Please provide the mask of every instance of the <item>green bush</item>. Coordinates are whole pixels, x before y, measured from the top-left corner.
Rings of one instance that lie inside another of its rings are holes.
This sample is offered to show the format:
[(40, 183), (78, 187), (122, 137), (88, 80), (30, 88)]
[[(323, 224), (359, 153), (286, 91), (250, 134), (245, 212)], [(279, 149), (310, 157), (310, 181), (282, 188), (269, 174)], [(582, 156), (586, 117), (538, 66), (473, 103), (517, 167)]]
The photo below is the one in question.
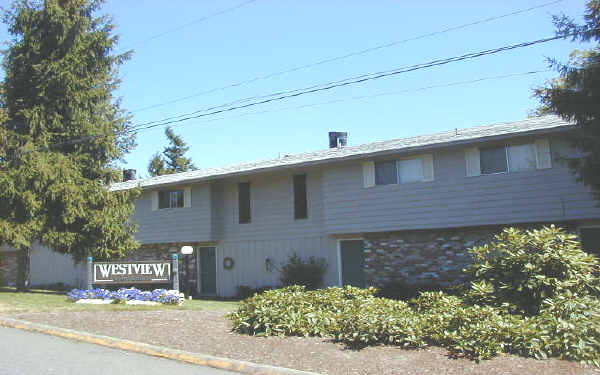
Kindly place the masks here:
[(282, 265), (280, 279), (284, 286), (300, 285), (305, 287), (310, 290), (318, 289), (323, 286), (323, 280), (327, 265), (324, 258), (309, 257), (306, 261), (298, 256), (297, 254), (294, 254), (288, 258), (288, 262)]
[(438, 283), (427, 282), (411, 283), (406, 280), (395, 280), (390, 282), (379, 289), (377, 296), (380, 297), (407, 301), (420, 295), (420, 293), (427, 292), (436, 292), (441, 291), (450, 294), (454, 293), (455, 288), (448, 286), (443, 286)]
[(265, 286), (257, 288), (253, 288), (246, 285), (239, 285), (237, 288), (236, 298), (241, 299), (245, 299), (250, 297), (257, 293), (261, 293), (268, 290), (272, 290), (274, 288), (270, 286)]
[(473, 303), (485, 304), (508, 307), (511, 311), (533, 315), (540, 313), (542, 301), (564, 293), (583, 296), (598, 293), (599, 287), (596, 271), (599, 266), (596, 258), (583, 252), (576, 237), (552, 226), (536, 230), (523, 231), (515, 228), (507, 228), (490, 243), (470, 250), (474, 258), (474, 264), (466, 270), (472, 276), (471, 291), (465, 296)]
[(600, 301), (594, 297), (554, 296), (556, 297), (544, 301), (539, 315), (522, 319), (514, 334), (515, 340), (511, 351), (518, 354), (543, 359), (551, 357), (580, 361), (600, 366)]
[(291, 286), (285, 288), (267, 291), (261, 294), (257, 294), (241, 302), (237, 310), (229, 315), (235, 328), (239, 332), (262, 336), (276, 335), (319, 336), (326, 336), (335, 331), (339, 316), (349, 307), (347, 302), (357, 299), (361, 300), (374, 298), (376, 290), (372, 288), (362, 289), (353, 287), (337, 288), (332, 288), (316, 291), (307, 291), (304, 286)]
[(596, 296), (598, 282), (595, 272), (597, 261), (583, 252), (573, 237), (554, 227), (524, 232), (508, 228), (489, 245), (473, 249), (478, 261), (469, 271), (474, 277), (464, 298), (437, 291), (424, 292), (407, 302), (378, 297), (379, 293), (375, 288), (363, 289), (352, 287), (311, 290), (297, 286), (257, 294), (241, 303), (237, 311), (230, 314), (234, 331), (256, 335), (291, 335), (332, 337), (353, 347), (380, 344), (390, 344), (411, 348), (435, 345), (447, 348), (451, 353), (476, 359), (488, 359), (501, 352), (537, 358), (555, 357), (600, 365), (600, 301)]

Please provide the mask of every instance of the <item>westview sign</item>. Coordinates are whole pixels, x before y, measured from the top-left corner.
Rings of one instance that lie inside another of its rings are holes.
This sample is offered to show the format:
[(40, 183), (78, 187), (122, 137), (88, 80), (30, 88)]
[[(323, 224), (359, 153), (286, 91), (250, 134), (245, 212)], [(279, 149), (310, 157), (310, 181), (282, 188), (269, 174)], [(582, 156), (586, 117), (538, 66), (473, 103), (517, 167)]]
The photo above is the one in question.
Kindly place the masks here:
[(93, 284), (113, 284), (164, 283), (171, 283), (171, 266), (170, 262), (139, 262), (117, 263), (93, 262)]

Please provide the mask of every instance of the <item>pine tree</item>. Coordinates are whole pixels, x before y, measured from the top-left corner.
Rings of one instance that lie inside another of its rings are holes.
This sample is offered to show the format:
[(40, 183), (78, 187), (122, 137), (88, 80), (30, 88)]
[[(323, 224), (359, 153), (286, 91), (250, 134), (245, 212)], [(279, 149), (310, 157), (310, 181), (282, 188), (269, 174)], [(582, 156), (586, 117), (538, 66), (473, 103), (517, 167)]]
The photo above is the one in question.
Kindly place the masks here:
[(564, 16), (553, 18), (559, 35), (583, 42), (594, 42), (595, 46), (590, 49), (582, 51), (574, 51), (569, 62), (564, 65), (552, 59), (551, 65), (559, 71), (559, 77), (551, 81), (547, 87), (540, 88), (535, 92), (542, 104), (538, 110), (539, 114), (553, 113), (577, 125), (575, 134), (572, 140), (574, 145), (582, 151), (583, 157), (569, 161), (569, 165), (581, 182), (592, 187), (600, 204), (600, 0), (593, 0), (586, 3), (585, 24), (579, 25), (572, 20)]
[(164, 158), (160, 152), (156, 152), (153, 156), (149, 163), (148, 167), (148, 171), (151, 176), (158, 176), (167, 174)]
[(165, 134), (170, 144), (170, 146), (164, 148), (162, 155), (160, 153), (156, 153), (150, 161), (148, 167), (148, 171), (152, 177), (153, 176), (183, 172), (197, 169), (190, 158), (183, 156), (189, 149), (189, 148), (181, 136), (175, 134), (170, 126), (165, 129)]
[(133, 202), (140, 190), (110, 192), (109, 185), (119, 173), (114, 164), (135, 146), (129, 119), (112, 93), (118, 86), (117, 69), (131, 54), (112, 55), (118, 39), (112, 34), (113, 26), (109, 17), (95, 15), (103, 1), (97, 0), (47, 0), (40, 2), (19, 0), (5, 13), (4, 20), (13, 39), (4, 58), (5, 79), (2, 85), (0, 147), (0, 242), (17, 248), (20, 255), (18, 285), (21, 290), (27, 286), (30, 248), (37, 242), (58, 252), (72, 255), (77, 262), (88, 256), (107, 258), (121, 255), (140, 246), (132, 237), (137, 227), (129, 220), (134, 209)]

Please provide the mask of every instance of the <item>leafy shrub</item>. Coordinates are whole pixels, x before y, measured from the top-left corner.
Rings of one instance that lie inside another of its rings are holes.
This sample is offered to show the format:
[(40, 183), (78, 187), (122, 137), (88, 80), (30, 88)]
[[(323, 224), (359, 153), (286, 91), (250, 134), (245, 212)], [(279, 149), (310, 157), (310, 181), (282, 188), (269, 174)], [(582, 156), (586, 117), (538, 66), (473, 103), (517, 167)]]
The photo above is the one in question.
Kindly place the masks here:
[(269, 286), (265, 286), (258, 288), (253, 288), (246, 285), (241, 285), (237, 287), (237, 289), (236, 298), (241, 299), (245, 299), (250, 297), (257, 293), (261, 293), (265, 291), (273, 289), (274, 288)]
[(312, 257), (305, 261), (296, 254), (294, 254), (288, 258), (288, 262), (282, 265), (280, 279), (284, 286), (298, 285), (305, 286), (307, 289), (312, 290), (317, 289), (323, 286), (323, 280), (327, 265), (325, 259)]
[(453, 294), (454, 288), (452, 287), (440, 285), (439, 283), (411, 283), (406, 280), (395, 280), (385, 285), (378, 290), (377, 296), (380, 297), (407, 301), (419, 296), (422, 292), (437, 292), (441, 291), (449, 294)]
[(471, 289), (467, 296), (472, 303), (487, 304), (498, 306), (507, 306), (511, 311), (532, 314), (539, 313), (542, 301), (567, 292), (576, 295), (596, 294), (599, 289), (598, 279), (595, 273), (599, 263), (594, 257), (583, 252), (575, 236), (553, 226), (536, 230), (523, 231), (515, 228), (507, 228), (490, 243), (470, 250), (476, 262), (466, 270), (472, 275)]
[(335, 331), (335, 327), (338, 322), (339, 316), (347, 307), (347, 302), (356, 299), (367, 299), (372, 298), (376, 290), (372, 288), (368, 289), (362, 289), (353, 287), (337, 288), (329, 288), (317, 291), (308, 291), (302, 286), (291, 286), (285, 288), (267, 291), (261, 294), (257, 294), (241, 302), (237, 310), (229, 315), (233, 322), (234, 328), (239, 332), (262, 336), (267, 335), (326, 336)]
[(515, 331), (515, 341), (512, 348), (512, 352), (541, 359), (552, 357), (580, 361), (600, 366), (600, 301), (596, 298), (590, 296), (582, 297), (565, 296), (561, 295), (544, 301), (539, 315), (532, 317), (527, 317), (522, 320)]

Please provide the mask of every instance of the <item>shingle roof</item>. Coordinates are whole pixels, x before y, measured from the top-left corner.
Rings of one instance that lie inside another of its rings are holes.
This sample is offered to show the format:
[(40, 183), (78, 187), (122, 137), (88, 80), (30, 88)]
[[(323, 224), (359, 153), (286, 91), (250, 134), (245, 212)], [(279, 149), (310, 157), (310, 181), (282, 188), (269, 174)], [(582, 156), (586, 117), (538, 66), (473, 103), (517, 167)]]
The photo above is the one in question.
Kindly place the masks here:
[(220, 178), (236, 175), (254, 173), (301, 166), (327, 163), (344, 160), (358, 159), (391, 153), (416, 151), (423, 149), (437, 148), (488, 140), (506, 138), (510, 136), (552, 132), (565, 129), (574, 126), (555, 116), (544, 116), (513, 122), (502, 123), (448, 131), (433, 134), (376, 142), (354, 146), (343, 147), (285, 156), (280, 158), (249, 162), (229, 166), (214, 168), (206, 168), (192, 171), (112, 184), (110, 190), (116, 191), (130, 189), (139, 185), (143, 188), (166, 185), (195, 182)]

